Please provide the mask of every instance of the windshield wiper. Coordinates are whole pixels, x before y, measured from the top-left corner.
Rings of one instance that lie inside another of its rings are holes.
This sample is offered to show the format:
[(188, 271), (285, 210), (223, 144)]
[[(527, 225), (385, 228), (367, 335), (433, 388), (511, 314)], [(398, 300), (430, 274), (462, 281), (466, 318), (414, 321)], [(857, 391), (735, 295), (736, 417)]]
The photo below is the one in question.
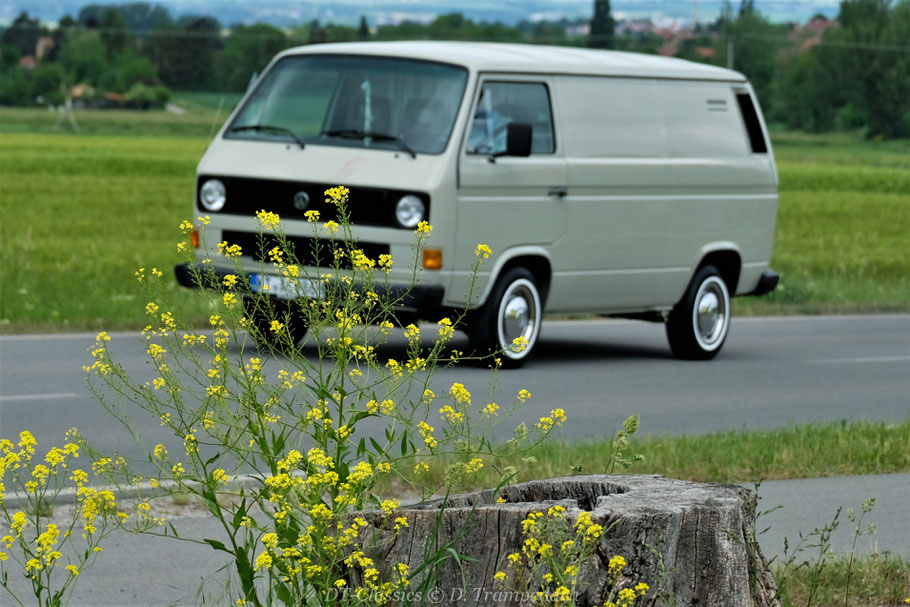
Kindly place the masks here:
[(408, 154), (414, 159), (417, 155), (407, 144), (403, 139), (398, 136), (381, 133), (370, 132), (354, 129), (339, 129), (335, 130), (330, 130), (322, 132), (321, 134), (327, 136), (354, 139), (364, 139), (369, 138), (374, 140), (394, 143), (398, 145), (400, 149)]
[(258, 124), (256, 125), (246, 125), (233, 127), (229, 129), (229, 132), (252, 131), (269, 131), (281, 133), (288, 135), (299, 145), (301, 149), (305, 148), (304, 141), (295, 133), (289, 129), (279, 126)]

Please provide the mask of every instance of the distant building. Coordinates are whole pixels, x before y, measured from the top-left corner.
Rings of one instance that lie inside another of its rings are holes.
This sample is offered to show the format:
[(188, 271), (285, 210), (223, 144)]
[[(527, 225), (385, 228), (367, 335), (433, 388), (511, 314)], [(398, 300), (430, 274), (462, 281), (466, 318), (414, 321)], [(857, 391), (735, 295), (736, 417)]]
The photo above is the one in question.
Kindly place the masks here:
[(50, 49), (54, 47), (55, 43), (51, 37), (42, 37), (38, 39), (36, 44), (35, 55), (36, 59), (40, 61)]
[(37, 66), (37, 62), (34, 56), (30, 55), (27, 55), (20, 58), (19, 63), (20, 67), (24, 69), (30, 70), (34, 70)]

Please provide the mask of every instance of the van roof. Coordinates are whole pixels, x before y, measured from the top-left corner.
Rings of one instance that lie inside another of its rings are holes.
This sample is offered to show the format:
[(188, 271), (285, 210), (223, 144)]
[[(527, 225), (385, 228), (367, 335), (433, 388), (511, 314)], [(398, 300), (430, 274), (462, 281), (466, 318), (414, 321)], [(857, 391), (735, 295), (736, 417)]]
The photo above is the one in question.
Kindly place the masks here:
[(540, 45), (475, 42), (419, 41), (396, 41), (392, 42), (358, 42), (309, 45), (289, 49), (281, 55), (320, 54), (346, 54), (384, 56), (428, 60), (461, 65), (478, 72), (509, 72), (555, 74), (599, 75), (730, 81), (744, 82), (746, 78), (740, 72), (680, 59), (638, 53)]

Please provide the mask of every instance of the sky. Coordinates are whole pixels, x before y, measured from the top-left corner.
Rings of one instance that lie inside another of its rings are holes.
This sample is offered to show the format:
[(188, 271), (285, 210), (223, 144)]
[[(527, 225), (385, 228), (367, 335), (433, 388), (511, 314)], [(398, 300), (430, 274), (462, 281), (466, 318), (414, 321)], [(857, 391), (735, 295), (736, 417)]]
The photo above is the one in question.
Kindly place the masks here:
[[(364, 14), (372, 25), (398, 22), (404, 20), (428, 21), (438, 14), (461, 12), (475, 21), (500, 21), (512, 25), (523, 19), (533, 20), (586, 19), (591, 15), (594, 0), (156, 0), (151, 1), (167, 7), (175, 17), (185, 14), (207, 14), (215, 16), (225, 25), (263, 21), (280, 26), (297, 25), (317, 18), (322, 22), (356, 24)], [(723, 0), (612, 0), (613, 16), (620, 19), (647, 18), (657, 21), (689, 22), (695, 17), (701, 21), (713, 21), (720, 12)], [(7, 0), (0, 1), (0, 23), (9, 23), (24, 10), (46, 22), (55, 22), (65, 14), (76, 15), (84, 4), (118, 4), (137, 0)], [(836, 16), (840, 0), (756, 0), (757, 9), (773, 21), (805, 21), (820, 12), (830, 17)], [(733, 7), (738, 6), (740, 0), (732, 0)]]

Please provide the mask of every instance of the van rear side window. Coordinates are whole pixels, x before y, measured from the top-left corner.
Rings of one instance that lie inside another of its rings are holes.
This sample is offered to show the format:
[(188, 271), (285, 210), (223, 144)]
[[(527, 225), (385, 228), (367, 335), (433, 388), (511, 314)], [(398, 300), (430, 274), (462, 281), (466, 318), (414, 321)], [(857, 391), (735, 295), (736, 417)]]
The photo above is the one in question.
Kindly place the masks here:
[(758, 117), (751, 96), (747, 93), (737, 93), (736, 95), (741, 115), (749, 137), (752, 152), (758, 154), (763, 154), (767, 153), (767, 147)]

